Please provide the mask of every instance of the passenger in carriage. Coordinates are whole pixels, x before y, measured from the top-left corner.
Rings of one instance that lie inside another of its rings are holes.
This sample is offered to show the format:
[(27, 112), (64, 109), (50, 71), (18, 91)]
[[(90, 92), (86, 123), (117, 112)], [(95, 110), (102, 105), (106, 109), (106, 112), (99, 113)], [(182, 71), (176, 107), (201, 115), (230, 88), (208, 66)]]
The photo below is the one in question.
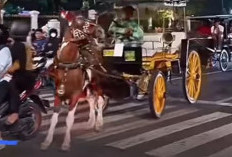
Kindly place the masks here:
[(208, 20), (204, 20), (206, 21), (203, 21), (202, 25), (200, 27), (197, 32), (198, 32), (198, 34), (204, 37), (207, 37), (212, 35), (211, 32), (210, 22)]
[(116, 39), (117, 41), (115, 42), (135, 41), (140, 41), (143, 39), (143, 35), (144, 33), (140, 26), (139, 26), (137, 22), (136, 22), (132, 19), (135, 9), (131, 6), (127, 6), (123, 8), (122, 13), (123, 11), (122, 20), (119, 21), (119, 18), (118, 20), (114, 20), (111, 24), (109, 29), (109, 33), (113, 35)]
[(224, 37), (224, 27), (220, 24), (220, 20), (218, 19), (216, 19), (213, 26), (212, 25), (211, 30), (212, 36), (214, 40), (214, 45), (216, 50), (221, 50), (222, 48), (222, 44)]

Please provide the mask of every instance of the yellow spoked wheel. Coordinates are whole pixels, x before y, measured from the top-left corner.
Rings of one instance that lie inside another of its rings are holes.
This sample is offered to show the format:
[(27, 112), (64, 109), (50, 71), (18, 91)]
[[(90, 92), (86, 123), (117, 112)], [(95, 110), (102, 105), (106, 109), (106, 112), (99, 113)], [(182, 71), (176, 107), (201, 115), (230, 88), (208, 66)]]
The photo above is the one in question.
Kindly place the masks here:
[(199, 55), (196, 51), (192, 50), (194, 51), (190, 51), (188, 58), (186, 67), (185, 72), (184, 79), (184, 87), (185, 93), (187, 100), (191, 103), (196, 103), (200, 95), (201, 90), (202, 78), (202, 71), (201, 60)]
[(149, 83), (149, 103), (151, 114), (156, 118), (160, 118), (162, 114), (164, 111), (166, 103), (166, 80), (163, 73), (160, 71), (158, 71), (153, 74)]

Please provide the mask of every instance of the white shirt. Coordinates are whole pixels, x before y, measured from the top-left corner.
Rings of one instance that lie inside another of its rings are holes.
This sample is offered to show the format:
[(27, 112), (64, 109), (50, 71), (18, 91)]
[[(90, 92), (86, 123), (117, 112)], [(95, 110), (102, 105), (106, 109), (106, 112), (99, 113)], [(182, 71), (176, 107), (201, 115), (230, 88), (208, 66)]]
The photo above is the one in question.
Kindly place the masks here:
[(12, 65), (12, 60), (11, 53), (8, 47), (4, 47), (6, 48), (2, 48), (0, 51), (0, 82), (4, 80), (7, 78), (4, 79), (4, 76), (9, 69)]
[[(212, 26), (211, 29), (211, 33), (214, 34), (218, 34), (219, 32), (218, 33), (216, 28), (215, 30), (215, 26)], [(221, 25), (218, 26), (220, 32), (224, 32), (224, 27)]]

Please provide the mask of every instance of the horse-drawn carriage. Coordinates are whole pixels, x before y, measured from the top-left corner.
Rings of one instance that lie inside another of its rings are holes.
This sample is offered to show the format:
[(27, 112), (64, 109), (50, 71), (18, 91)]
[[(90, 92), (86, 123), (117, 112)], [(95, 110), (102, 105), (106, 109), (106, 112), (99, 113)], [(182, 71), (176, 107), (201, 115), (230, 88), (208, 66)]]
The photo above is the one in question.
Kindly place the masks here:
[(200, 45), (201, 47), (205, 47), (207, 50), (211, 52), (210, 60), (211, 60), (213, 66), (216, 66), (217, 63), (219, 63), (220, 70), (224, 72), (229, 70), (229, 62), (231, 62), (232, 42), (232, 22), (232, 15), (213, 15), (211, 16), (204, 16), (188, 17), (189, 24), (191, 24), (193, 28), (189, 27), (189, 31), (196, 32), (202, 28), (202, 27), (207, 28), (207, 26), (210, 31), (211, 27), (215, 24), (212, 24), (216, 21), (220, 22), (220, 25), (225, 28), (222, 35), (221, 48), (216, 50), (213, 39), (211, 34), (207, 35), (203, 35), (202, 41), (203, 40), (209, 44), (205, 45), (201, 43)]
[[(104, 66), (114, 72), (115, 71), (125, 79), (130, 81), (131, 83), (137, 85), (138, 93), (137, 91), (138, 96), (143, 95), (148, 95), (150, 109), (153, 116), (159, 118), (162, 114), (165, 108), (166, 103), (167, 87), (166, 82), (171, 79), (173, 74), (182, 74), (184, 91), (186, 98), (190, 103), (195, 103), (198, 99), (200, 94), (202, 82), (202, 64), (208, 64), (205, 62), (202, 63), (202, 59), (207, 60), (208, 55), (204, 55), (196, 44), (199, 39), (195, 38), (187, 38), (185, 15), (185, 5), (174, 5), (167, 4), (163, 1), (157, 2), (127, 1), (121, 1), (122, 3), (117, 4), (114, 6), (119, 7), (131, 5), (136, 6), (138, 23), (140, 25), (140, 15), (146, 17), (149, 10), (164, 12), (168, 10), (173, 14), (178, 13), (178, 19), (175, 19), (176, 24), (172, 26), (172, 17), (161, 17), (161, 28), (154, 28), (152, 25), (152, 16), (148, 20), (149, 33), (145, 33), (142, 41), (128, 41), (123, 43), (119, 43), (106, 47), (103, 52)], [(154, 21), (157, 17), (153, 17)]]

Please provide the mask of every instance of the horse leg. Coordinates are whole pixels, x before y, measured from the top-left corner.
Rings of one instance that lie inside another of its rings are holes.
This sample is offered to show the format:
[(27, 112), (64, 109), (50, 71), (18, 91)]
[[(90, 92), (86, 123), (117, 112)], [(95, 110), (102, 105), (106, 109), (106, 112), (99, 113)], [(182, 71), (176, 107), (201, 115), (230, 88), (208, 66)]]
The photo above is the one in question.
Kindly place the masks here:
[(103, 97), (101, 96), (99, 96), (97, 102), (96, 110), (97, 112), (97, 116), (96, 120), (95, 129), (96, 131), (100, 131), (102, 129), (103, 123), (103, 108), (105, 104), (105, 101)]
[(54, 132), (56, 126), (58, 122), (58, 120), (59, 112), (54, 112), (52, 116), (51, 121), (50, 127), (47, 135), (43, 143), (41, 143), (41, 150), (45, 150), (49, 147), (53, 140)]
[[(6, 146), (4, 145), (0, 145), (0, 150), (4, 149)], [(1, 131), (0, 133), (0, 142), (2, 140)]]
[(90, 109), (89, 114), (89, 119), (87, 123), (87, 126), (90, 128), (94, 128), (95, 123), (96, 119), (95, 112), (96, 101), (96, 97), (92, 95), (89, 95), (87, 99), (87, 100), (89, 104)]
[[(43, 143), (41, 143), (41, 150), (45, 150), (49, 147), (53, 140), (54, 132), (56, 126), (58, 122), (59, 110), (61, 109), (58, 107), (56, 107), (52, 116), (51, 121), (50, 127), (47, 135)], [(59, 98), (57, 96), (55, 99), (55, 107), (56, 105), (61, 103)]]
[(75, 107), (69, 111), (66, 119), (66, 127), (67, 125), (65, 136), (64, 141), (61, 147), (61, 150), (66, 151), (68, 151), (70, 149), (71, 135), (71, 130), (74, 123), (75, 112), (78, 104), (78, 101), (75, 105)]

